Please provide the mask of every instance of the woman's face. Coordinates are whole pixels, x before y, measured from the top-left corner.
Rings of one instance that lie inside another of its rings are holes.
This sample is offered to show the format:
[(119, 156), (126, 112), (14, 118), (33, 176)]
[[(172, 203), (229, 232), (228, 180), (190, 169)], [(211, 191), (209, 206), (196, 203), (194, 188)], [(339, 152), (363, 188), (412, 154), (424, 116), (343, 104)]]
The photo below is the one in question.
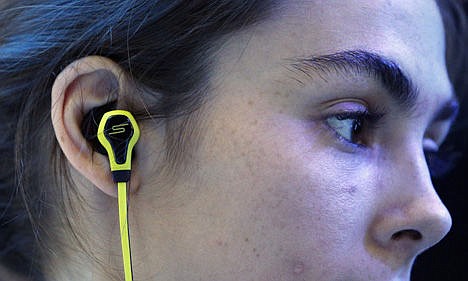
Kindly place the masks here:
[(443, 28), (436, 3), (428, 0), (330, 1), (293, 1), (287, 0), (268, 22), (229, 36), (217, 53), (209, 102), (202, 109), (199, 143), (187, 163), (189, 172), (180, 178), (169, 188), (162, 188), (153, 182), (152, 186), (144, 186), (134, 199), (140, 210), (152, 209), (155, 213), (142, 212), (136, 219), (140, 229), (146, 229), (149, 237), (136, 242), (132, 249), (135, 262), (135, 276), (144, 272), (170, 272), (174, 280), (380, 280), (408, 280), (412, 263), (417, 255), (440, 240), (450, 230), (451, 218), (432, 185), (424, 151), (437, 149), (447, 133), (453, 109), (451, 86), (445, 69)]

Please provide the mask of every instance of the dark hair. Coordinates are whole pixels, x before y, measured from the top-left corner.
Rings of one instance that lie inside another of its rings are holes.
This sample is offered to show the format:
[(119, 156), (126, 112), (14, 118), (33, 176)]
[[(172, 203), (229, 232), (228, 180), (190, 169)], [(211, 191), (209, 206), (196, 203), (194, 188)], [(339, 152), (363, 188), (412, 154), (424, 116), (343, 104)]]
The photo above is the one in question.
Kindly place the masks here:
[(70, 183), (59, 178), (68, 173), (62, 154), (56, 143), (50, 119), (50, 89), (57, 74), (70, 63), (81, 57), (92, 55), (100, 55), (112, 59), (131, 75), (137, 85), (154, 94), (151, 102), (137, 116), (144, 118), (150, 117), (164, 120), (167, 124), (171, 120), (182, 119), (177, 126), (170, 127), (167, 139), (167, 162), (174, 166), (182, 161), (182, 156), (193, 128), (190, 124), (193, 113), (202, 105), (215, 46), (222, 36), (266, 19), (270, 6), (270, 0), (196, 0), (192, 1), (172, 0), (75, 0), (21, 0), (17, 1), (4, 1), (0, 6), (0, 127), (0, 153), (1, 157), (0, 190), (0, 262), (16, 272), (29, 273), (34, 280), (41, 279), (40, 270), (32, 263), (39, 253), (36, 245), (42, 245), (45, 236), (50, 240), (55, 234), (48, 218), (62, 215), (62, 222), (70, 227), (72, 233), (78, 241), (80, 236), (73, 231), (74, 222), (69, 220), (69, 202), (72, 195), (76, 196)]
[[(76, 59), (89, 55), (100, 55), (112, 59), (128, 72), (139, 86), (154, 93), (154, 102), (148, 104), (148, 113), (153, 117), (168, 121), (179, 120), (178, 126), (172, 126), (166, 142), (168, 150), (167, 160), (175, 167), (182, 162), (191, 134), (191, 119), (199, 106), (203, 103), (213, 53), (222, 36), (267, 19), (272, 7), (272, 0), (195, 0), (191, 1), (173, 0), (146, 1), (128, 0), (18, 0), (0, 2), (0, 110), (0, 229), (0, 262), (14, 271), (29, 274), (32, 279), (41, 280), (41, 273), (34, 261), (40, 254), (37, 247), (45, 236), (53, 236), (52, 226), (46, 222), (50, 216), (60, 214), (63, 224), (73, 230), (74, 222), (68, 221), (70, 197), (76, 196), (70, 182), (63, 182), (56, 175), (67, 175), (62, 154), (57, 146), (50, 120), (50, 90), (55, 77), (65, 67)], [(458, 39), (457, 29), (447, 28), (456, 35), (449, 40)], [(148, 117), (143, 111), (137, 116), (144, 118)], [(453, 17), (454, 11), (448, 9), (449, 18)], [(79, 241), (79, 235), (72, 232)], [(449, 44), (450, 50), (456, 47)], [(451, 77), (457, 76), (456, 70)]]
[[(467, 30), (468, 20), (467, 16), (468, 8), (468, 3), (462, 0), (458, 1), (454, 0), (437, 0), (444, 23), (446, 39), (446, 53), (447, 67), (450, 79), (454, 87), (455, 91), (461, 100), (467, 96), (465, 94), (468, 89), (468, 79), (466, 79), (468, 72), (468, 53), (466, 48), (468, 41), (468, 34)], [(462, 4), (463, 2), (465, 6), (465, 10)]]

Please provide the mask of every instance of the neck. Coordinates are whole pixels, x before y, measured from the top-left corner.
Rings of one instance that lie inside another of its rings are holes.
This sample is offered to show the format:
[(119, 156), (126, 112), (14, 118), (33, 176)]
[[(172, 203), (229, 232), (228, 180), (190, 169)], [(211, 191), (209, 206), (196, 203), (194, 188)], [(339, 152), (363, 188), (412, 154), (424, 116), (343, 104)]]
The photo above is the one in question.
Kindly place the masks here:
[(87, 188), (80, 185), (79, 189), (92, 194), (82, 194), (83, 198), (87, 198), (86, 202), (79, 200), (73, 200), (75, 206), (66, 206), (67, 209), (65, 213), (58, 212), (49, 216), (53, 224), (46, 228), (49, 236), (45, 242), (42, 264), (42, 271), (47, 281), (64, 280), (74, 281), (89, 280), (97, 281), (120, 280), (123, 274), (118, 223), (118, 211), (116, 199), (104, 194), (95, 188)]

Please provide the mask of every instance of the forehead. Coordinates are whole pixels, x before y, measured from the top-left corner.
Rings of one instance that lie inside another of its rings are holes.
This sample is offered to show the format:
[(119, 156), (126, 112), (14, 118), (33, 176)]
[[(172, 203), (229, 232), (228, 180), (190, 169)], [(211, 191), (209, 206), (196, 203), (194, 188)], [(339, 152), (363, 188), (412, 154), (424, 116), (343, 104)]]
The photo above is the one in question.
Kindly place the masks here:
[(392, 49), (411, 50), (420, 53), (433, 54), (439, 58), (443, 53), (442, 47), (444, 39), (442, 23), (436, 3), (430, 0), (350, 0), (344, 1), (332, 0), (330, 1), (284, 1), (279, 8), (282, 12), (277, 13), (276, 23), (280, 25), (275, 27), (290, 35), (291, 39), (296, 37), (299, 50), (304, 50), (312, 45), (319, 51), (328, 49), (332, 46), (354, 48), (365, 47), (392, 53)]
[[(345, 1), (339, 0), (318, 1), (304, 0), (285, 0), (279, 2), (271, 18), (266, 22), (233, 37), (220, 57), (221, 65), (230, 65), (228, 73), (238, 72), (247, 81), (254, 77), (258, 81), (271, 75), (286, 58), (307, 57), (334, 53), (346, 50), (367, 50), (389, 58), (398, 63), (404, 72), (408, 74), (422, 92), (430, 92), (445, 93), (445, 98), (451, 93), (445, 65), (444, 29), (436, 2), (429, 0), (349, 0)], [(236, 62), (233, 67), (232, 61)]]

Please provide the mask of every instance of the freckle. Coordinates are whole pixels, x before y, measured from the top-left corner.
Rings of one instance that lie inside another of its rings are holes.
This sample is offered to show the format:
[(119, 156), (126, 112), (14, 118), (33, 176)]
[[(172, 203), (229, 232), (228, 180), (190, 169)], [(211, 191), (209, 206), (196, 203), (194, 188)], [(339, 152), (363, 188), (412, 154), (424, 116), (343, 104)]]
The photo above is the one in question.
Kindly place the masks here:
[(296, 275), (300, 274), (304, 272), (304, 264), (302, 262), (299, 262), (295, 263), (293, 271)]
[(227, 247), (228, 243), (221, 240), (216, 240), (216, 244), (221, 247)]
[(245, 238), (245, 242), (248, 242), (249, 240), (249, 238)]
[(260, 258), (260, 254), (256, 254), (257, 259), (259, 256)]
[(253, 105), (253, 101), (252, 100), (248, 100), (248, 105)]
[(352, 194), (356, 193), (357, 189), (357, 187), (353, 185), (352, 186), (345, 188), (344, 189), (345, 192), (351, 195), (354, 195)]
[(253, 248), (253, 252), (256, 252), (256, 248)]

